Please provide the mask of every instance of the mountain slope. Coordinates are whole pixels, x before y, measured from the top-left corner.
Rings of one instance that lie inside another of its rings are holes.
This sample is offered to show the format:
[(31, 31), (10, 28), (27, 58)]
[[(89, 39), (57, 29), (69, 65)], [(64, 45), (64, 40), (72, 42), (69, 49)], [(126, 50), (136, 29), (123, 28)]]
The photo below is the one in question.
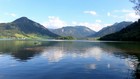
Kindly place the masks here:
[(96, 32), (84, 26), (73, 26), (75, 27), (71, 26), (66, 26), (68, 27), (64, 27), (57, 29), (51, 29), (51, 33), (52, 32), (61, 36), (71, 36), (77, 38), (84, 38), (95, 33)]
[(46, 28), (38, 23), (35, 22), (25, 17), (22, 17), (10, 23), (1, 23), (0, 26), (0, 37), (7, 36), (8, 38), (13, 37), (13, 38), (17, 36), (29, 37), (27, 36), (31, 35), (34, 35), (48, 37), (58, 37), (58, 35), (51, 32)]
[(108, 34), (114, 33), (121, 30), (131, 24), (133, 23), (131, 22), (127, 22), (123, 21), (123, 22), (113, 24), (112, 26), (109, 26), (102, 29), (98, 32), (93, 35), (89, 36), (92, 37), (100, 37), (104, 36)]
[(106, 40), (119, 41), (140, 41), (140, 19), (139, 21), (132, 24), (118, 32), (104, 36), (99, 39), (101, 40)]

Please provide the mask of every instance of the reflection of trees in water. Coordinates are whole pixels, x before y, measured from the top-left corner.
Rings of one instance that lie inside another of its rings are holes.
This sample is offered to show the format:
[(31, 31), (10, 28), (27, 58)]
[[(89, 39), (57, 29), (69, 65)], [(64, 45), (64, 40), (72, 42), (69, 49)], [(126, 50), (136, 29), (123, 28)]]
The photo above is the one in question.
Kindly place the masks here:
[(46, 42), (42, 44), (42, 42), (40, 41), (0, 41), (0, 50), (1, 54), (8, 54), (12, 56), (16, 59), (21, 61), (25, 61), (30, 59), (37, 55), (41, 52), (43, 51), (41, 50), (43, 50), (45, 45), (49, 45), (47, 46), (54, 44), (54, 41), (53, 43), (51, 42)]
[[(133, 69), (133, 70), (134, 71), (130, 70), (132, 72), (128, 72), (133, 75), (132, 76), (136, 79), (140, 79), (140, 43), (136, 42), (117, 42), (115, 43), (112, 42), (108, 43), (104, 43), (104, 46), (109, 46), (107, 47), (112, 49), (111, 50), (111, 52), (115, 52), (112, 54), (114, 55), (121, 58), (126, 59), (126, 63), (127, 63), (129, 67)], [(104, 50), (109, 52), (110, 50), (110, 49), (107, 50), (106, 48), (103, 48)], [(128, 79), (129, 79), (129, 75), (128, 74)]]
[[(0, 52), (3, 54), (9, 54), (13, 56), (16, 59), (23, 61), (29, 60), (30, 59), (37, 55), (41, 55), (40, 54), (48, 59), (48, 61), (53, 62), (57, 62), (61, 60), (63, 58), (68, 55), (72, 56), (73, 58), (75, 57), (88, 58), (90, 57), (95, 59), (98, 61), (100, 61), (102, 54), (105, 53), (113, 55), (122, 59), (126, 59), (126, 63), (129, 64), (133, 64), (128, 66), (132, 66), (132, 68), (134, 68), (133, 76), (137, 78), (137, 79), (140, 78), (139, 74), (140, 70), (140, 64), (138, 63), (136, 63), (140, 61), (140, 44), (118, 43), (113, 43), (109, 42), (111, 43), (93, 42), (68, 42), (64, 41), (60, 42), (54, 41), (34, 41), (0, 41)], [(96, 65), (94, 64), (89, 66), (90, 68), (95, 69), (96, 67)], [(136, 61), (131, 61), (128, 59), (134, 60)], [(108, 67), (110, 66), (109, 64)]]
[[(100, 61), (100, 59), (103, 53), (106, 53), (125, 60), (127, 66), (129, 66), (130, 70), (128, 68), (128, 74), (127, 79), (132, 78), (132, 76), (137, 78), (138, 79), (139, 77), (139, 70), (138, 68), (139, 64), (139, 60), (136, 59), (139, 59), (140, 53), (139, 55), (140, 48), (139, 50), (139, 45), (128, 43), (110, 43), (112, 42), (108, 43), (94, 42), (60, 42), (58, 43), (53, 46), (46, 47), (43, 53), (43, 56), (47, 58), (48, 60), (48, 61), (52, 62), (56, 62), (60, 61), (64, 57), (68, 55), (72, 56), (73, 57), (78, 57), (87, 58), (91, 57), (96, 59), (96, 60)], [(89, 67), (93, 69), (94, 69), (96, 65), (90, 65)], [(107, 66), (110, 67), (109, 63)]]
[(140, 63), (138, 63), (135, 74), (136, 79), (140, 79)]
[(21, 50), (13, 53), (10, 54), (14, 57), (14, 58), (20, 61), (25, 61), (30, 59), (36, 55), (38, 53), (34, 51), (22, 50)]

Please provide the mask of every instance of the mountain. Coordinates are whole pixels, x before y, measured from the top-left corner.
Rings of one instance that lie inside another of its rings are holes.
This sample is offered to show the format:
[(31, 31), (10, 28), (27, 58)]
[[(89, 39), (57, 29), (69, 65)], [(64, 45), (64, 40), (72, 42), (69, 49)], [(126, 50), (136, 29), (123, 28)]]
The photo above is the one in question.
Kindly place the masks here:
[(107, 35), (100, 38), (100, 40), (105, 40), (118, 41), (140, 41), (140, 19), (139, 21), (132, 24), (118, 32)]
[(50, 31), (61, 36), (71, 36), (77, 38), (84, 38), (95, 33), (96, 32), (87, 27), (83, 26), (65, 26), (67, 27), (63, 27), (58, 29), (50, 29)]
[(123, 21), (123, 22), (113, 24), (112, 26), (109, 26), (102, 29), (98, 32), (90, 36), (91, 37), (100, 37), (113, 33), (117, 32), (121, 30), (131, 24), (133, 23), (131, 22), (127, 22)]
[(40, 24), (31, 20), (26, 17), (22, 17), (20, 18), (15, 20), (15, 21), (8, 23), (1, 23), (0, 26), (0, 38), (24, 38), (33, 37), (31, 38), (36, 37), (42, 37), (40, 36), (47, 37), (58, 37), (58, 35), (51, 32), (46, 28)]

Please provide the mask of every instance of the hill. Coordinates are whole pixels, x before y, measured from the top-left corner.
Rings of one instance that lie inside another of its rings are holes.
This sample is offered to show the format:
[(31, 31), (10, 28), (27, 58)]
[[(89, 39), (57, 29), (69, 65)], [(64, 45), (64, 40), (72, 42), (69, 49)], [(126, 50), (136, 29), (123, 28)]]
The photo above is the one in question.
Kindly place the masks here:
[(8, 23), (0, 23), (0, 38), (41, 38), (39, 37), (43, 38), (41, 37), (49, 38), (53, 38), (58, 37), (58, 35), (51, 32), (46, 28), (40, 24), (31, 20), (26, 17), (22, 17), (20, 18), (15, 20), (15, 21)]
[(123, 22), (113, 24), (113, 25), (106, 27), (102, 29), (96, 33), (90, 36), (91, 37), (100, 37), (113, 33), (117, 32), (121, 30), (131, 24), (133, 23), (131, 22), (127, 22), (123, 21)]
[(50, 31), (61, 36), (71, 36), (75, 38), (84, 38), (95, 33), (96, 33), (96, 32), (87, 27), (83, 26), (65, 26), (67, 27), (63, 27), (58, 29), (51, 29)]
[(139, 21), (132, 24), (118, 32), (107, 35), (100, 38), (100, 40), (105, 40), (118, 41), (140, 41), (140, 19)]

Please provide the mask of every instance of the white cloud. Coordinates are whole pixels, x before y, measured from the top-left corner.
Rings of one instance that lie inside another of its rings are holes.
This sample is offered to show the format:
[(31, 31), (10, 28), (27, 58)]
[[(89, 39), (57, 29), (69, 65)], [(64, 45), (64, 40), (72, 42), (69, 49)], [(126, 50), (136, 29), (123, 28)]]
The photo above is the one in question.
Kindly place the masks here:
[(118, 19), (122, 17), (123, 16), (114, 15), (113, 13), (109, 12), (108, 11), (107, 16), (110, 17), (117, 18)]
[(112, 14), (109, 12), (108, 11), (107, 16), (110, 16)]
[(13, 17), (17, 17), (17, 14), (13, 13), (5, 13), (5, 15)]
[(112, 12), (119, 12), (128, 13), (133, 12), (133, 10), (121, 9), (123, 10), (115, 10)]
[[(140, 17), (140, 16), (136, 15), (135, 12), (136, 11), (131, 10), (123, 9), (121, 10), (115, 10), (111, 12), (109, 12), (108, 11), (107, 16), (112, 17), (116, 19), (120, 19), (126, 21), (137, 21)], [(122, 15), (118, 15), (118, 13), (120, 14)]]
[(101, 23), (103, 21), (99, 20), (94, 21), (97, 23)]
[(13, 17), (14, 17), (18, 16), (14, 13), (9, 14)]
[(132, 12), (134, 11), (130, 10), (123, 9), (122, 12), (127, 13)]
[(99, 31), (100, 30), (107, 25), (109, 24), (102, 24), (98, 22), (93, 23), (85, 22), (72, 22), (72, 24), (70, 25), (77, 26), (75, 25), (81, 26), (85, 26), (95, 31)]
[(59, 18), (60, 17), (50, 16), (48, 18), (49, 20), (48, 21), (43, 23), (44, 26), (48, 28), (54, 28), (52, 29), (56, 28), (60, 28), (64, 26), (67, 26), (67, 23)]
[(111, 24), (104, 24), (103, 26), (105, 27), (113, 25)]
[(98, 14), (94, 11), (84, 11), (84, 13), (93, 15), (94, 16)]
[(92, 23), (86, 22), (81, 22), (73, 21), (69, 23), (67, 23), (67, 22), (62, 20), (58, 17), (54, 16), (49, 16), (48, 19), (49, 20), (41, 24), (43, 25), (47, 28), (50, 28), (55, 29), (60, 28), (66, 26), (85, 26), (95, 31), (99, 31), (100, 30), (104, 27), (108, 25), (109, 24), (102, 24), (102, 21), (100, 20), (96, 20), (96, 21)]
[(139, 15), (137, 15), (133, 12), (134, 13), (129, 13), (125, 15), (125, 20), (128, 21), (135, 21), (139, 19), (140, 17)]
[(4, 23), (5, 22), (0, 20), (0, 23)]

